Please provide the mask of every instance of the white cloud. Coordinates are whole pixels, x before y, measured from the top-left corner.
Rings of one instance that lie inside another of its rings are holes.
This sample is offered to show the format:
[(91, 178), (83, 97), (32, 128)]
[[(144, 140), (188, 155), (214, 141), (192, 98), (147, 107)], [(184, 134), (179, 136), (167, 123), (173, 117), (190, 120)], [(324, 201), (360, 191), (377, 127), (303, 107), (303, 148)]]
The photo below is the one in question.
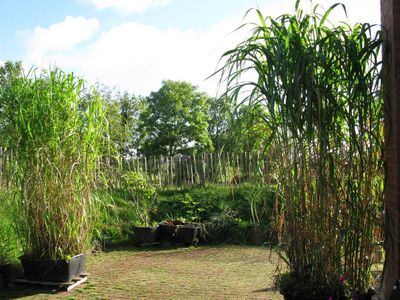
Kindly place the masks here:
[(97, 9), (114, 8), (119, 12), (124, 14), (133, 13), (143, 13), (147, 9), (151, 7), (158, 6), (163, 6), (168, 4), (169, 0), (89, 0)]
[[(324, 9), (328, 9), (328, 8), (336, 3), (342, 3), (345, 5), (348, 19), (347, 22), (351, 24), (359, 23), (363, 23), (380, 24), (380, 0), (343, 0), (341, 1), (333, 0), (318, 1)], [(346, 16), (341, 6), (338, 6), (329, 18), (332, 22), (341, 21), (346, 21)], [(302, 5), (307, 9), (309, 9), (310, 5), (307, 1), (301, 1)]]
[(36, 61), (39, 65), (44, 61), (44, 66), (48, 65), (48, 61), (62, 68), (73, 69), (84, 76), (91, 83), (98, 81), (105, 84), (129, 90), (137, 94), (146, 95), (160, 87), (162, 80), (167, 79), (189, 81), (211, 94), (215, 94), (218, 77), (205, 81), (205, 79), (215, 71), (220, 55), (228, 49), (236, 45), (244, 36), (230, 33), (239, 26), (241, 18), (222, 21), (207, 31), (202, 32), (196, 31), (185, 31), (174, 29), (161, 30), (155, 27), (132, 22), (125, 23), (101, 34), (99, 38), (82, 53), (78, 55), (47, 55), (45, 59)]
[[(102, 33), (82, 51), (78, 53), (72, 51), (66, 52), (47, 53), (41, 49), (42, 57), (28, 60), (27, 62), (46, 67), (50, 64), (54, 64), (66, 70), (72, 70), (76, 73), (81, 75), (91, 83), (98, 81), (110, 86), (115, 86), (145, 96), (152, 91), (159, 89), (162, 80), (166, 79), (190, 81), (211, 95), (215, 95), (219, 78), (217, 76), (205, 81), (207, 77), (215, 71), (220, 57), (224, 52), (232, 48), (239, 42), (249, 36), (248, 28), (232, 33), (243, 21), (244, 11), (234, 18), (224, 19), (207, 30), (201, 31), (170, 29), (162, 30), (154, 26), (140, 24), (135, 22), (127, 22)], [(349, 21), (353, 23), (357, 20), (361, 22), (379, 22), (379, 0), (345, 0), (349, 14)], [(276, 16), (284, 12), (293, 12), (293, 1), (286, 0), (274, 7), (261, 7), (264, 14)], [(49, 33), (42, 41), (46, 49), (59, 49), (66, 45), (52, 44)], [(250, 22), (254, 20), (255, 13), (244, 20)], [(371, 13), (358, 14), (360, 7)], [(91, 27), (93, 31), (98, 28), (98, 23)], [(358, 2), (359, 6), (355, 7), (353, 2)], [(73, 45), (76, 41), (65, 44)], [(91, 37), (92, 32), (86, 36)], [(28, 47), (29, 52), (33, 49)], [(32, 57), (30, 52), (28, 57)]]
[(22, 40), (29, 52), (28, 55), (29, 60), (35, 60), (39, 59), (49, 51), (55, 50), (58, 51), (68, 50), (80, 43), (91, 38), (95, 31), (99, 30), (99, 21), (96, 19), (87, 19), (83, 17), (78, 17), (66, 16), (64, 21), (56, 24), (51, 25), (47, 28), (43, 28), (39, 26), (32, 30), (22, 31), (17, 33)]

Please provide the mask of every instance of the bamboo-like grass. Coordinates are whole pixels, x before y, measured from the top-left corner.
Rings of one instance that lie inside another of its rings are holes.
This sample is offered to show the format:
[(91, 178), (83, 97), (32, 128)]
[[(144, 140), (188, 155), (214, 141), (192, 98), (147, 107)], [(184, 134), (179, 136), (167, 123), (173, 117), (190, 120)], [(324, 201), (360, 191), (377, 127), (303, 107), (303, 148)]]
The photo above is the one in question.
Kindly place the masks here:
[[(222, 55), (223, 67), (217, 71), (221, 77), (221, 83), (227, 86), (226, 96), (240, 104), (245, 103), (251, 106), (262, 105), (266, 111), (264, 122), (269, 128), (269, 150), (275, 154), (271, 158), (271, 165), (276, 166), (272, 175), (278, 187), (280, 195), (276, 210), (276, 230), (282, 233), (282, 240), (286, 245), (283, 258), (287, 263), (291, 279), (310, 294), (338, 294), (340, 290), (366, 292), (371, 285), (370, 271), (373, 245), (380, 238), (376, 234), (382, 223), (384, 178), (383, 165), (383, 105), (380, 74), (382, 61), (380, 52), (383, 44), (380, 28), (369, 24), (358, 24), (351, 26), (344, 22), (333, 24), (328, 19), (332, 10), (337, 9), (339, 3), (322, 12), (317, 4), (309, 14), (300, 9), (297, 1), (295, 15), (284, 14), (276, 18), (264, 17), (261, 11), (255, 9), (259, 22), (249, 24), (253, 29), (250, 37)], [(258, 76), (254, 81), (243, 81), (243, 76), (249, 72)], [(339, 277), (345, 278), (346, 285), (340, 285)]]
[(107, 123), (104, 117), (103, 103), (94, 91), (89, 99), (83, 81), (72, 74), (67, 74), (58, 69), (53, 69), (48, 71), (35, 72), (25, 75), (22, 70), (14, 74), (1, 86), (0, 93), (2, 108), (1, 115), (3, 144), (12, 157), (8, 175), (16, 204), (16, 223), (23, 246), (23, 251), (28, 257), (53, 259), (68, 258), (84, 251), (90, 238), (94, 199), (91, 192), (97, 172), (97, 162), (106, 148), (105, 143)]

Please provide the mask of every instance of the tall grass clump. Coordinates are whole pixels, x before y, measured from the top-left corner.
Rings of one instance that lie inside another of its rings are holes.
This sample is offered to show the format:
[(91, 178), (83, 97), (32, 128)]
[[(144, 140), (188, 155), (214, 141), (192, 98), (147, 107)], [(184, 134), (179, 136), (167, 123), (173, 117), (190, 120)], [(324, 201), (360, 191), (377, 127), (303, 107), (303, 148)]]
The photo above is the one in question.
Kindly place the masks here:
[(107, 123), (104, 117), (102, 100), (94, 92), (92, 97), (85, 97), (84, 81), (71, 74), (67, 74), (58, 69), (51, 70), (25, 75), (22, 70), (13, 74), (1, 85), (0, 96), (2, 105), (1, 110), (2, 136), (7, 155), (11, 157), (7, 170), (16, 206), (16, 223), (25, 255), (34, 258), (48, 258), (52, 259), (65, 258), (81, 253), (85, 250), (91, 231), (91, 225), (94, 201), (91, 191), (94, 186), (99, 158), (106, 147), (105, 142)]
[[(336, 4), (323, 12), (317, 4), (308, 14), (301, 9), (297, 0), (295, 15), (285, 14), (276, 18), (264, 17), (260, 10), (255, 10), (259, 23), (251, 23), (252, 31), (251, 36), (223, 55), (224, 66), (219, 70), (222, 82), (226, 82), (228, 98), (251, 105), (262, 105), (266, 111), (264, 122), (270, 129), (269, 146), (274, 153), (271, 163), (275, 166), (272, 176), (280, 191), (281, 199), (277, 206), (277, 232), (283, 231), (282, 241), (285, 245), (283, 259), (288, 263), (288, 273), (281, 279), (296, 289), (308, 294), (331, 295), (339, 296), (352, 291), (366, 292), (371, 285), (370, 271), (373, 245), (381, 237), (379, 233), (382, 218), (384, 179), (382, 157), (383, 149), (383, 106), (380, 71), (382, 62), (380, 52), (383, 45), (380, 28), (369, 24), (356, 24), (352, 26), (344, 22), (333, 24), (329, 21), (330, 13), (343, 5)], [(246, 82), (243, 78), (256, 78)]]
[(20, 254), (20, 249), (19, 244), (18, 237), (16, 233), (15, 223), (13, 221), (13, 206), (10, 202), (6, 192), (5, 192), (0, 187), (0, 250), (0, 270), (1, 266), (17, 261)]

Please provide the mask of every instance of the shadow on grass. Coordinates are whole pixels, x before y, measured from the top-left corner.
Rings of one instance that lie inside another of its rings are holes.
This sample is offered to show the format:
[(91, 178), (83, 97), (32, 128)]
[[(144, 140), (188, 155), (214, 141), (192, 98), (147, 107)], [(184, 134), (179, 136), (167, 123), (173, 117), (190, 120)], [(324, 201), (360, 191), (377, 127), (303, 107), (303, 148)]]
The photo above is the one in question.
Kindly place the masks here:
[(199, 243), (196, 245), (184, 244), (165, 242), (160, 243), (152, 245), (135, 245), (131, 242), (125, 242), (123, 243), (114, 244), (102, 251), (106, 253), (110, 252), (125, 251), (139, 252), (148, 251), (156, 252), (161, 251), (171, 250), (188, 249), (201, 249), (206, 248), (210, 249), (217, 248), (223, 248), (228, 246), (250, 248), (264, 248), (268, 250), (274, 250), (269, 246), (264, 246), (260, 245), (260, 246), (244, 244), (235, 244), (223, 243), (219, 244), (205, 243)]
[(255, 290), (253, 290), (252, 293), (256, 293), (269, 292), (276, 292), (276, 289), (273, 287), (270, 287), (261, 289)]
[(4, 290), (0, 292), (0, 299), (18, 299), (30, 296), (41, 295), (45, 298), (46, 298), (46, 296), (54, 295), (58, 293), (63, 291), (63, 289), (60, 289), (52, 287), (48, 287), (38, 286), (23, 284), (17, 284), (19, 285), (14, 285), (10, 288)]
[(175, 250), (193, 248), (193, 249), (198, 248), (202, 248), (207, 245), (190, 246), (192, 245), (184, 245), (165, 243), (161, 243), (163, 244), (151, 245), (143, 245), (139, 246), (131, 244), (120, 244), (114, 245), (99, 252), (97, 253), (102, 253), (125, 252), (138, 252), (136, 253), (145, 252), (161, 252), (171, 250)]

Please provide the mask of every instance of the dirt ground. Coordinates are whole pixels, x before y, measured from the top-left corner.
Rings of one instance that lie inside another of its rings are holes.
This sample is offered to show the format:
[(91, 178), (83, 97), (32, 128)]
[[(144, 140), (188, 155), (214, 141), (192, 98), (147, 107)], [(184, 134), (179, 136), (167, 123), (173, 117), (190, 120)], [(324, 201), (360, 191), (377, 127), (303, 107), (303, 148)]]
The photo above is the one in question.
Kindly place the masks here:
[(29, 286), (17, 286), (14, 290), (6, 292), (0, 295), (0, 299), (129, 299), (283, 299), (281, 295), (273, 290), (273, 274), (276, 267), (277, 255), (266, 248), (241, 246), (216, 246), (214, 247), (197, 247), (168, 249), (148, 248), (144, 249), (126, 248), (101, 253), (89, 256), (87, 266), (89, 277), (88, 281), (70, 292), (57, 292), (47, 289)]

